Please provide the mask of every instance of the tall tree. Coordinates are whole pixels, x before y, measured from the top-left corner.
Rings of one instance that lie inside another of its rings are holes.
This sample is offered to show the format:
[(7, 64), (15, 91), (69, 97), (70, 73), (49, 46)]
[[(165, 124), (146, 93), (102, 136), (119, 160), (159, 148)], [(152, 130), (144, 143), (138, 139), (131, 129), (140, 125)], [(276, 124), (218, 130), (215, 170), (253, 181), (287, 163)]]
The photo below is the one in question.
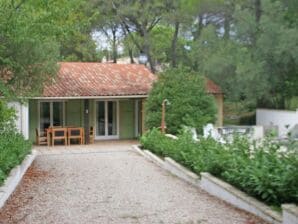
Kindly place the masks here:
[(26, 96), (40, 92), (45, 82), (49, 82), (56, 73), (57, 69), (57, 62), (60, 58), (60, 44), (63, 40), (68, 38), (72, 30), (79, 25), (77, 19), (81, 18), (78, 9), (82, 2), (81, 0), (75, 0), (70, 2), (66, 0), (53, 0), (49, 1), (35, 0), (20, 1), (6, 0), (0, 1), (0, 86), (1, 95), (8, 97), (13, 95)]
[(97, 15), (94, 20), (92, 25), (95, 32), (98, 32), (105, 36), (108, 41), (109, 47), (111, 48), (112, 54), (113, 63), (117, 63), (118, 53), (118, 49), (121, 41), (124, 37), (126, 33), (127, 32), (123, 32), (122, 27), (121, 21), (117, 15), (115, 10), (113, 6), (113, 1), (109, 1), (109, 2), (102, 0), (93, 0), (91, 2), (93, 10), (96, 14)]
[(212, 77), (216, 81), (221, 84), (228, 98), (236, 100), (247, 100), (264, 107), (285, 108), (285, 101), (293, 96), (298, 95), (297, 90), (297, 76), (298, 41), (298, 32), (296, 27), (292, 25), (295, 19), (289, 19), (289, 8), (281, 1), (264, 0), (261, 5), (256, 1), (237, 2), (234, 9), (236, 9), (231, 18), (231, 37), (225, 40), (217, 29), (206, 29), (193, 47), (192, 56), (196, 61), (197, 69)]
[[(143, 53), (147, 55), (150, 67), (153, 72), (155, 72), (155, 61), (152, 56), (151, 47), (150, 34), (153, 28), (160, 22), (164, 12), (167, 10), (167, 0), (159, 1), (161, 0), (139, 1), (135, 0), (131, 1), (119, 0), (115, 0), (107, 2), (102, 0), (93, 0), (101, 7), (109, 14), (107, 18), (111, 17), (113, 22), (117, 21), (116, 23), (118, 25), (120, 21), (121, 27), (125, 30), (124, 34), (128, 36), (138, 49), (140, 53)], [(142, 38), (136, 38), (135, 39), (136, 35)]]

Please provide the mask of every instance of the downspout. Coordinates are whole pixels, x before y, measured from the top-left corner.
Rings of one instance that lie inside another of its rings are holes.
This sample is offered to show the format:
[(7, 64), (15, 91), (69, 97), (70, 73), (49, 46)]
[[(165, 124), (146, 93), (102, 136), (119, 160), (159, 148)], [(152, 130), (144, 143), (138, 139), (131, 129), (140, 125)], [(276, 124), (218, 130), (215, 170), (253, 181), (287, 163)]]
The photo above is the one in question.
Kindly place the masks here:
[(85, 140), (85, 144), (89, 144), (90, 141), (89, 136), (90, 138), (89, 133), (90, 129), (89, 122), (89, 99), (85, 99), (84, 102), (84, 124)]

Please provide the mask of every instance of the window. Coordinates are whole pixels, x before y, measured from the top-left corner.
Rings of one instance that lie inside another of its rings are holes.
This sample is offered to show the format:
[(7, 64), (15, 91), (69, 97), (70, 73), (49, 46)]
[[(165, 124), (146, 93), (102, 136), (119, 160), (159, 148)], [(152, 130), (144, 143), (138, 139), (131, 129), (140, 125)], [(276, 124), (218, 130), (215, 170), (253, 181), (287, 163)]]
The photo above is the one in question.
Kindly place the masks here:
[(64, 102), (60, 101), (50, 102), (43, 101), (39, 102), (39, 118), (40, 130), (43, 131), (50, 126), (64, 126)]

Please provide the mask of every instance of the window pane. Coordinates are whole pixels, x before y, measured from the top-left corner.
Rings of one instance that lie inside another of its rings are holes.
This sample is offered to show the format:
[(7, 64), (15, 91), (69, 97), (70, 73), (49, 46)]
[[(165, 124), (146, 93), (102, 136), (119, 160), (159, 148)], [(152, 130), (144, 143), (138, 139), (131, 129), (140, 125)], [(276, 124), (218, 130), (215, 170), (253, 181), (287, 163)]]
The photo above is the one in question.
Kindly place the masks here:
[(63, 126), (63, 102), (53, 102), (53, 126)]
[(104, 136), (105, 134), (105, 103), (102, 101), (100, 101), (96, 103), (97, 118), (96, 135), (99, 136)]
[(40, 102), (40, 130), (41, 132), (45, 132), (45, 129), (49, 127), (50, 125), (50, 103), (48, 102)]
[(109, 101), (108, 104), (108, 135), (117, 135), (117, 103), (114, 101)]

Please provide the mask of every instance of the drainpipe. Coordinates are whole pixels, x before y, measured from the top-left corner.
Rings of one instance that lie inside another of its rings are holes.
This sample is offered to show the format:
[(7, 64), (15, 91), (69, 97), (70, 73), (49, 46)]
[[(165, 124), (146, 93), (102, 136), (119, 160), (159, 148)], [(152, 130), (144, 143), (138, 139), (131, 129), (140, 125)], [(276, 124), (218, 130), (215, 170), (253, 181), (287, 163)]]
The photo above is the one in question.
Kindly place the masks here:
[(90, 100), (86, 99), (84, 101), (84, 122), (85, 138), (85, 144), (89, 144), (90, 141), (89, 136), (90, 127), (89, 126), (89, 101)]

